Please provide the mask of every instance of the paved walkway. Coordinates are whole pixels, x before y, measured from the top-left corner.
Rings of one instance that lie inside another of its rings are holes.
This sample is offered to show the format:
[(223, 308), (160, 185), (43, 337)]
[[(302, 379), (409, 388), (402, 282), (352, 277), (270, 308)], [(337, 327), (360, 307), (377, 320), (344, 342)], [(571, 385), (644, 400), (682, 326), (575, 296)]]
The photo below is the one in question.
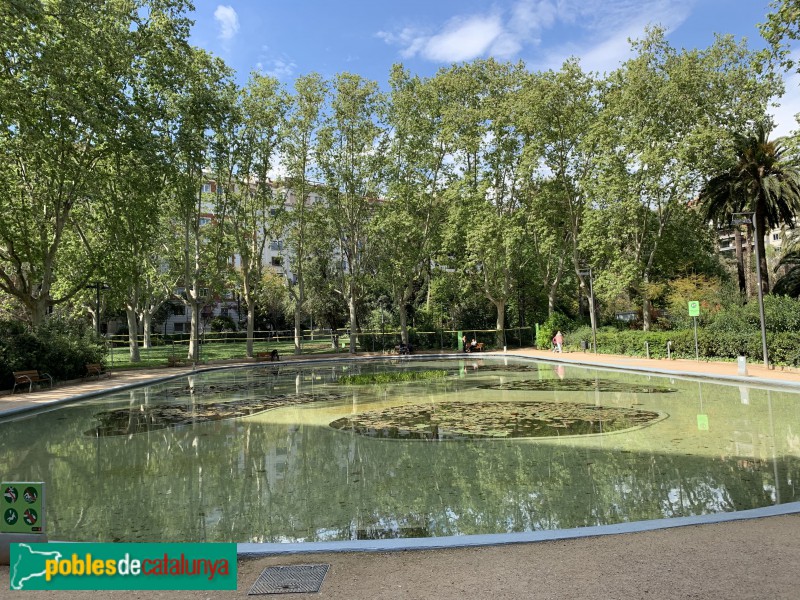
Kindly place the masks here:
[[(522, 598), (545, 599), (671, 599), (746, 600), (766, 598), (796, 600), (800, 596), (800, 514), (607, 536), (490, 547), (382, 553), (348, 553), (278, 556), (240, 560), (238, 592), (25, 592), (29, 600), (49, 598), (90, 599), (158, 599), (243, 598), (263, 568), (272, 565), (323, 563), (331, 565), (320, 593), (312, 597), (323, 599), (456, 599), (467, 598), (500, 600)], [(652, 360), (586, 353), (558, 354), (525, 349), (517, 353), (545, 359), (629, 368), (663, 370), (679, 375), (738, 376), (736, 363)], [(70, 397), (187, 372), (179, 368), (114, 373), (107, 378), (30, 394), (0, 397), (0, 415), (22, 407), (41, 406)], [(748, 381), (759, 384), (800, 385), (800, 372), (789, 370), (770, 370), (750, 364)], [(8, 590), (9, 567), (0, 567), (0, 590)], [(294, 594), (277, 596), (298, 599), (305, 596)]]

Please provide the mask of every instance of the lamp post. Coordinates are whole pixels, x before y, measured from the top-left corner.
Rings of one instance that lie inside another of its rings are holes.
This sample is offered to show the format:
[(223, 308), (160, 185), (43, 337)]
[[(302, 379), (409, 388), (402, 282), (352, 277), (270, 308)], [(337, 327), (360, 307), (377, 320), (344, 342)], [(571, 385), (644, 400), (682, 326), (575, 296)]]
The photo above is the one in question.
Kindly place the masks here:
[(593, 291), (593, 276), (591, 266), (586, 270), (580, 270), (579, 273), (582, 277), (588, 275), (590, 284), (590, 301), (591, 321), (593, 341), (593, 352), (597, 354), (596, 333), (596, 324), (595, 303)]
[(100, 291), (111, 289), (105, 282), (96, 281), (92, 283), (87, 285), (86, 284), (86, 289), (95, 289), (96, 293), (96, 332), (99, 338), (100, 334)]
[(765, 320), (763, 298), (763, 292), (761, 282), (761, 275), (760, 256), (758, 238), (759, 233), (757, 227), (755, 216), (755, 212), (737, 212), (732, 214), (733, 217), (739, 216), (743, 218), (735, 218), (731, 220), (731, 224), (736, 225), (746, 224), (747, 225), (752, 224), (754, 229), (754, 235), (756, 255), (756, 270), (759, 312), (761, 335), (762, 344), (763, 360), (765, 367), (769, 368), (769, 364), (765, 325)]

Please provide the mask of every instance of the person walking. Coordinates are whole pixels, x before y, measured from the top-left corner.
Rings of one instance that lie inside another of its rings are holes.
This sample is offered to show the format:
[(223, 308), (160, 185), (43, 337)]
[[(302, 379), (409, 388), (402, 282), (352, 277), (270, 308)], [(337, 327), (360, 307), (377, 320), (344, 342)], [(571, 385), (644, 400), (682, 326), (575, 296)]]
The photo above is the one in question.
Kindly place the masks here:
[(563, 352), (562, 351), (563, 341), (563, 336), (560, 330), (559, 329), (553, 339), (556, 348), (555, 351), (559, 353)]

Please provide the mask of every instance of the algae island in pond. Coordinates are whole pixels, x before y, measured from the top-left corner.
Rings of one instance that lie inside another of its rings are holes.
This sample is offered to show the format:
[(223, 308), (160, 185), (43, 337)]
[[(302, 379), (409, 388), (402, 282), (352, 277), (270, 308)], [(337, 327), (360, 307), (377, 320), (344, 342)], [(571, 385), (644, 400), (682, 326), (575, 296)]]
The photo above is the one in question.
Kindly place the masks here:
[(493, 438), (527, 438), (608, 433), (646, 425), (664, 417), (660, 413), (629, 408), (605, 407), (596, 405), (544, 402), (454, 402), (437, 404), (419, 404), (400, 406), (377, 411), (369, 411), (335, 420), (329, 424), (333, 428), (352, 431), (370, 437), (415, 440), (447, 440)]

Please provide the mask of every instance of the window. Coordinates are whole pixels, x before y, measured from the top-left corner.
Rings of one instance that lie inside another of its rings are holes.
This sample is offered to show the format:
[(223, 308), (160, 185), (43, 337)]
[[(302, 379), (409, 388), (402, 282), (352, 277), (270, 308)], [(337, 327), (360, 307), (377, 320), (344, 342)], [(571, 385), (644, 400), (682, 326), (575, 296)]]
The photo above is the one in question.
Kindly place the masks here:
[(283, 241), (281, 240), (272, 240), (270, 243), (270, 250), (277, 251), (281, 251), (283, 248)]
[(277, 267), (282, 266), (282, 257), (280, 256), (272, 256), (271, 259), (271, 265)]
[(181, 333), (184, 332), (184, 325), (186, 325), (182, 322), (177, 322), (179, 323), (174, 323), (173, 327), (173, 331), (177, 333)]
[(200, 288), (199, 291), (199, 298), (207, 298), (209, 294), (209, 292), (208, 288)]
[(228, 317), (229, 315), (229, 308), (227, 307), (222, 307), (220, 311), (220, 315), (224, 317)]
[(202, 185), (202, 192), (205, 193), (211, 193), (212, 190), (211, 185), (210, 183), (206, 183)]
[(207, 217), (201, 217), (198, 219), (198, 223), (200, 227), (207, 225), (211, 222), (211, 219)]
[(186, 313), (186, 309), (185, 305), (181, 304), (179, 305), (173, 305), (173, 314), (177, 316), (184, 316)]
[(772, 236), (772, 240), (774, 241), (778, 241), (780, 238), (780, 234), (778, 233), (773, 233)]

